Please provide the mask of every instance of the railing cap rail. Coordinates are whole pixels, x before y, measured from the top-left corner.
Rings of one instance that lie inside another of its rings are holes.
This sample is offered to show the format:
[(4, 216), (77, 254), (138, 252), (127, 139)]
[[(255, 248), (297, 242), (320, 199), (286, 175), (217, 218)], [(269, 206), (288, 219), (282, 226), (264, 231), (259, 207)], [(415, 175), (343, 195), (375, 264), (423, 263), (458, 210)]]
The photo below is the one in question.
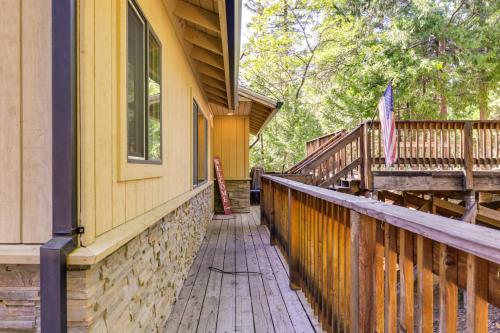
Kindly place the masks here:
[(419, 211), (411, 210), (407, 208), (383, 203), (378, 201), (333, 191), (270, 175), (262, 175), (263, 178), (286, 187), (347, 208), (400, 228), (450, 246), (493, 262), (500, 264), (500, 231), (489, 228)]
[[(492, 124), (500, 124), (500, 120), (396, 120), (396, 123), (443, 123), (460, 124), (471, 123)], [(367, 120), (362, 123), (363, 124), (378, 123), (381, 121), (377, 120)]]

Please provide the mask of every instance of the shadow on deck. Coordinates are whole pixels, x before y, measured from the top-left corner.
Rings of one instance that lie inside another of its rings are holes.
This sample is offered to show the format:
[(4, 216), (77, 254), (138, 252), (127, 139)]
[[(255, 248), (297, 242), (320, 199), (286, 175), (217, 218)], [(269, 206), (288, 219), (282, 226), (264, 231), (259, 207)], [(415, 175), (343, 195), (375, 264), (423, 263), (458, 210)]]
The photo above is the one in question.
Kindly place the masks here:
[[(310, 306), (302, 293), (289, 289), (288, 266), (278, 249), (271, 246), (267, 227), (260, 224), (259, 207), (253, 207), (250, 214), (234, 214), (229, 218), (222, 216), (215, 216), (208, 228), (206, 237), (197, 255), (165, 327), (165, 333), (182, 332), (322, 332), (317, 320), (314, 316)], [(232, 273), (223, 273), (219, 270)]]

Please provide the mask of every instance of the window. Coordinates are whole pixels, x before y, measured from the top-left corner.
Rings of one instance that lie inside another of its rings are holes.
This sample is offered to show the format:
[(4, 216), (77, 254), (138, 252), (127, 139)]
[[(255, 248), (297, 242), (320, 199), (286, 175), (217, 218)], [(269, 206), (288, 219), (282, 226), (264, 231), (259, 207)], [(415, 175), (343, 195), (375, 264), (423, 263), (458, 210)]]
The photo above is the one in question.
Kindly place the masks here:
[(207, 169), (208, 141), (208, 135), (207, 120), (197, 104), (193, 99), (193, 185), (196, 186), (206, 181), (208, 177)]
[(127, 142), (128, 160), (137, 162), (144, 161), (155, 163), (161, 162), (161, 129), (161, 45), (151, 28), (137, 7), (129, 2), (127, 18)]

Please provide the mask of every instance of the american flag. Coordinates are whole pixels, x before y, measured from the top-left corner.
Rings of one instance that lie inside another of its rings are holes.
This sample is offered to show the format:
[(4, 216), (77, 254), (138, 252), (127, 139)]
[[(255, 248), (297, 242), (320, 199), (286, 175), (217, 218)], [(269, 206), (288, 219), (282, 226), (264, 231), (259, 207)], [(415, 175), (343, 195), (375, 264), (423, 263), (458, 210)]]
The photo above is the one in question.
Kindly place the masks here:
[(378, 104), (378, 108), (381, 127), (382, 138), (383, 142), (385, 157), (385, 163), (387, 167), (391, 165), (396, 161), (397, 157), (397, 141), (395, 125), (395, 117), (393, 105), (393, 97), (392, 82), (390, 82), (385, 91)]

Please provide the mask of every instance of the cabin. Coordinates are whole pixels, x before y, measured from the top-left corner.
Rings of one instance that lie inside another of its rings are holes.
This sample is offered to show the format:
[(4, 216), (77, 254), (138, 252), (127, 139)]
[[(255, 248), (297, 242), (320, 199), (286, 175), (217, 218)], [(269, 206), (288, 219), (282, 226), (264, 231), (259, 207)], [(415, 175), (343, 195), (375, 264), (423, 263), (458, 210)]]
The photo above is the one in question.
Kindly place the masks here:
[[(239, 85), (238, 78), (242, 1), (214, 0), (5, 0), (0, 13), (0, 164), (0, 332), (9, 332), (337, 332), (456, 331), (464, 321), (469, 332), (486, 332), (500, 324), (500, 232), (495, 225), (498, 199), (477, 203), (476, 192), (494, 196), (500, 193), (498, 178), (499, 122), (401, 124), (398, 169), (384, 169), (378, 125), (365, 122), (351, 132), (342, 131), (308, 144), (308, 157), (284, 174), (266, 174), (261, 177), (260, 206), (250, 205), (250, 135), (258, 135), (280, 108), (281, 103)], [(445, 188), (416, 187), (432, 179), (437, 174)], [(224, 214), (220, 192), (227, 192), (232, 214)], [(220, 160), (224, 175), (224, 184), (216, 178), (213, 161)], [(358, 183), (359, 190), (343, 193), (341, 182)], [(463, 203), (450, 207), (448, 199), (458, 197)], [(449, 197), (434, 196), (434, 192), (450, 192)], [(411, 174), (421, 179), (403, 183)]]

